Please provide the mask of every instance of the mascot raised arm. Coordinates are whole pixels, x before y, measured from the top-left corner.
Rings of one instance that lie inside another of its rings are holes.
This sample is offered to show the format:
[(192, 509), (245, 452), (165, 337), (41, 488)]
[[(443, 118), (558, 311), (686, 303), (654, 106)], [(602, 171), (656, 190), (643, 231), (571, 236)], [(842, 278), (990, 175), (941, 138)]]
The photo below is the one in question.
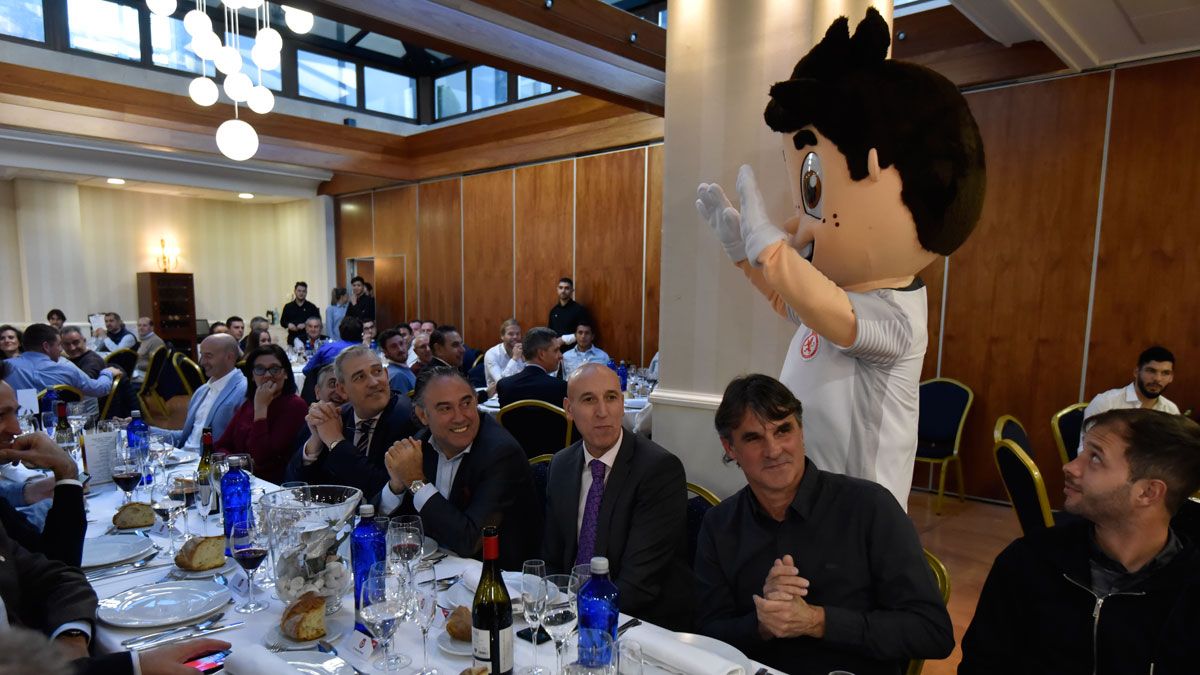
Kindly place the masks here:
[(978, 128), (963, 97), (952, 82), (925, 67), (886, 59), (891, 31), (873, 7), (851, 36), (845, 16), (834, 22), (821, 41), (797, 63), (789, 79), (772, 86), (764, 115), (767, 126), (779, 133), (796, 214), (778, 226), (767, 213), (751, 167), (742, 165), (736, 178), (740, 212), (717, 184), (699, 185), (697, 206), (731, 258), (780, 315), (797, 325), (779, 376), (803, 404), (806, 453), (819, 468), (879, 482), (906, 508), (917, 444), (919, 378), (927, 345), (927, 293), (917, 273), (941, 255), (949, 255), (966, 240), (980, 217), (985, 185), (984, 153)]

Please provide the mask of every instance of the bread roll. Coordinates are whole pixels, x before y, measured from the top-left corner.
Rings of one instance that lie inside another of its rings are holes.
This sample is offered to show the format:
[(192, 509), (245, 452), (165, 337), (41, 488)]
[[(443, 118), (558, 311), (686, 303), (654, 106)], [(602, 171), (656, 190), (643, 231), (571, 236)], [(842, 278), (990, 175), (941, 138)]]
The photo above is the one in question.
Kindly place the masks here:
[(119, 529), (128, 529), (150, 527), (154, 525), (156, 516), (150, 505), (143, 502), (131, 502), (120, 507), (112, 517), (113, 524)]
[(192, 571), (201, 571), (219, 568), (226, 564), (225, 547), (225, 538), (221, 536), (201, 537), (197, 536), (190, 539), (184, 544), (175, 558), (176, 565), (182, 569)]
[(446, 630), (452, 639), (466, 642), (470, 642), (472, 638), (472, 619), (470, 609), (464, 606), (457, 606), (447, 618)]
[(326, 635), (325, 614), (326, 598), (311, 591), (302, 595), (285, 609), (281, 619), (280, 630), (285, 636), (298, 641), (308, 641), (318, 639)]

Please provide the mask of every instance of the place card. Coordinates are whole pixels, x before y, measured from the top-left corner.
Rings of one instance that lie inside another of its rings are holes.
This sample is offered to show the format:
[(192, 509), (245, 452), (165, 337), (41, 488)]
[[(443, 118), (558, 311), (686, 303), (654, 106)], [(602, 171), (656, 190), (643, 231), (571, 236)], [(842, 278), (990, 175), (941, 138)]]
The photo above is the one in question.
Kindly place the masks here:
[(92, 484), (108, 483), (112, 481), (111, 472), (111, 460), (118, 438), (118, 432), (93, 432), (84, 434), (84, 442), (85, 460)]
[(36, 389), (21, 389), (16, 391), (18, 406), (18, 415), (21, 416), (39, 413), (39, 405)]
[(358, 630), (354, 630), (346, 639), (345, 644), (350, 652), (363, 661), (369, 662), (370, 657), (376, 648), (377, 642), (370, 636)]

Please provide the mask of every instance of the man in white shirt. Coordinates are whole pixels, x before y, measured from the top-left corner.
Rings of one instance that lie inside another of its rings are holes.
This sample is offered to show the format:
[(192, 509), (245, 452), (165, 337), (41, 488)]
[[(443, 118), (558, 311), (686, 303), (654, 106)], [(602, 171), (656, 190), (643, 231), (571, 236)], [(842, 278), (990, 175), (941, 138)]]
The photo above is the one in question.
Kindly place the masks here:
[(1172, 414), (1180, 414), (1179, 407), (1162, 395), (1173, 379), (1175, 358), (1172, 352), (1161, 346), (1155, 345), (1142, 352), (1138, 359), (1134, 381), (1124, 387), (1112, 389), (1098, 394), (1089, 404), (1084, 413), (1084, 420), (1108, 410), (1119, 408), (1142, 408), (1153, 409)]
[(606, 365), (611, 358), (608, 354), (594, 345), (594, 332), (590, 323), (584, 322), (576, 326), (575, 335), (576, 346), (563, 353), (563, 361), (564, 377), (569, 378), (571, 373), (586, 363), (595, 363)]
[(194, 392), (188, 407), (188, 411), (182, 430), (156, 429), (170, 436), (172, 445), (181, 448), (200, 449), (203, 429), (210, 427), (214, 441), (222, 435), (237, 409), (245, 399), (247, 382), (244, 374), (234, 366), (241, 354), (236, 340), (228, 334), (217, 334), (205, 338), (200, 344), (200, 364), (209, 380)]
[(504, 376), (505, 370), (513, 360), (522, 360), (521, 343), (522, 333), (521, 326), (514, 317), (504, 320), (500, 328), (500, 343), (490, 348), (485, 354), (484, 358), (486, 382), (489, 395), (494, 394), (496, 382)]

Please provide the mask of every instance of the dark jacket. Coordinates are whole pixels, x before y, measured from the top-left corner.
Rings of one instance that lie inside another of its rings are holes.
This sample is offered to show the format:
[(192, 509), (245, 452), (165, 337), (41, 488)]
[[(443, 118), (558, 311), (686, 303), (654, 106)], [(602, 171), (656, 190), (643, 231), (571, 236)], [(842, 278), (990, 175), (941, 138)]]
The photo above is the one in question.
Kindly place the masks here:
[(49, 634), (64, 624), (79, 621), (93, 623), (98, 603), (96, 595), (79, 568), (48, 559), (43, 554), (30, 552), (0, 529), (0, 591), (10, 625), (22, 626)]
[[(462, 557), (481, 558), (481, 531), (486, 524), (499, 527), (500, 565), (506, 570), (521, 570), (524, 561), (535, 557), (540, 549), (543, 520), (540, 503), (536, 496), (531, 470), (523, 450), (511, 435), (487, 415), (480, 415), (480, 427), (467, 455), (461, 461), (447, 500), (437, 493), (425, 502), (420, 512), (425, 532), (442, 546)], [(422, 441), (424, 474), (427, 482), (433, 483), (437, 474), (438, 454), (429, 442), (429, 430), (423, 430), (417, 437)], [(398, 508), (390, 516), (416, 514), (411, 493), (406, 491)]]
[(344, 440), (322, 453), (316, 461), (306, 467), (303, 463), (303, 447), (311, 435), (306, 423), (299, 435), (297, 448), (285, 472), (285, 481), (304, 481), (310, 484), (332, 484), (356, 487), (362, 490), (366, 501), (376, 496), (389, 479), (383, 460), (389, 447), (398, 440), (412, 436), (419, 429), (414, 421), (411, 404), (405, 395), (393, 394), (375, 426), (367, 454), (361, 456), (354, 445), (355, 432), (354, 413), (351, 404), (344, 405), (341, 410), (344, 430)]
[(963, 639), (960, 675), (998, 674), (1109, 675), (1142, 674), (1167, 675), (1197, 672), (1200, 652), (1196, 637), (1200, 630), (1200, 556), (1194, 543), (1182, 536), (1183, 548), (1168, 563), (1133, 587), (1100, 599), (1091, 591), (1089, 558), (1091, 523), (1085, 521), (1049, 528), (1014, 541), (998, 556), (986, 580), (973, 619)]
[(63, 484), (55, 487), (52, 505), (46, 515), (44, 526), (40, 532), (24, 515), (6, 500), (0, 499), (0, 524), (11, 539), (17, 542), (27, 550), (45, 555), (48, 559), (58, 561), (74, 567), (80, 565), (85, 534), (87, 527), (83, 490), (79, 485)]
[(497, 383), (497, 393), (501, 407), (519, 400), (540, 400), (562, 408), (567, 391), (567, 382), (549, 374), (539, 366), (529, 364), (519, 373), (500, 379)]
[(84, 354), (77, 358), (69, 360), (82, 370), (88, 377), (93, 378), (99, 377), (99, 373), (106, 367), (106, 363), (103, 357), (91, 350), (87, 350)]
[[(677, 457), (648, 439), (626, 432), (605, 485), (597, 528), (594, 555), (608, 557), (611, 575), (620, 590), (621, 611), (675, 630), (690, 629), (694, 600), (694, 579), (688, 559), (686, 478), (683, 466)], [(570, 573), (578, 552), (577, 522), (579, 518), (584, 452), (582, 440), (558, 452), (551, 463), (548, 476), (546, 532), (543, 543), (544, 559), (552, 573)]]

